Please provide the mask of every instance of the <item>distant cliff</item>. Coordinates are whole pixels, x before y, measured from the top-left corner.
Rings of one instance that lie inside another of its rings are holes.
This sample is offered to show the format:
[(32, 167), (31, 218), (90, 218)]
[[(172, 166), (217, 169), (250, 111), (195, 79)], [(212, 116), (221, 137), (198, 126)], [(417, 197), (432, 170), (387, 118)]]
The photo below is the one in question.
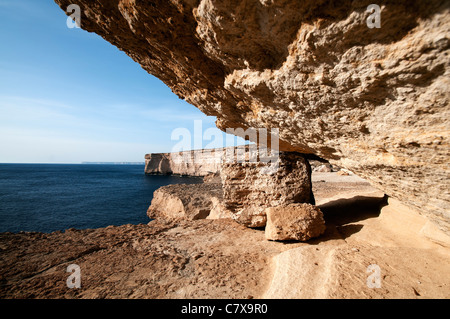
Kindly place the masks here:
[(153, 153), (145, 155), (145, 174), (167, 174), (195, 176), (204, 176), (213, 173), (219, 172), (222, 163), (226, 158), (232, 162), (236, 160), (247, 161), (254, 157), (258, 154), (257, 150), (252, 148), (256, 145), (244, 145), (240, 146), (211, 149), (205, 149), (166, 153)]
[(198, 150), (173, 153), (154, 153), (145, 155), (145, 174), (170, 174), (196, 176), (204, 176), (210, 173), (214, 173), (218, 172), (222, 161), (223, 151), (222, 153), (220, 148), (219, 150)]
[[(211, 173), (218, 173), (221, 168), (221, 164), (226, 160), (230, 162), (239, 161), (254, 161), (258, 154), (258, 150), (252, 148), (254, 145), (243, 145), (235, 147), (231, 147), (212, 149), (207, 149), (168, 153), (151, 153), (145, 155), (145, 174), (151, 174), (201, 176), (205, 176)], [(336, 166), (332, 166), (326, 161), (312, 154), (302, 154), (309, 162), (313, 170), (338, 171), (340, 168)]]

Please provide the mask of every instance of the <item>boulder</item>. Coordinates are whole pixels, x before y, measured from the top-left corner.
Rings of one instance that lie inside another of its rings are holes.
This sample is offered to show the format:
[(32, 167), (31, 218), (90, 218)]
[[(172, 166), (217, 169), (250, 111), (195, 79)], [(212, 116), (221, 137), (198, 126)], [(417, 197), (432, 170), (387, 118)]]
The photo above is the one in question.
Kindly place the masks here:
[(324, 233), (326, 227), (321, 210), (316, 206), (305, 203), (299, 203), (267, 208), (265, 211), (267, 218), (267, 222), (265, 230), (265, 237), (269, 240), (277, 240), (282, 241), (291, 240), (306, 241), (312, 238), (317, 237)]
[[(222, 202), (223, 194), (221, 184), (211, 183), (205, 183), (201, 184), (176, 184), (164, 186), (158, 189), (154, 192), (152, 201), (147, 212), (148, 217), (152, 219), (162, 219), (168, 221), (179, 219), (185, 219), (192, 220), (209, 218), (214, 219), (230, 217), (223, 208)], [(211, 211), (213, 214), (209, 217)]]
[(233, 219), (242, 224), (248, 227), (263, 227), (266, 223), (266, 217), (265, 208), (293, 203), (306, 203), (313, 202), (314, 198), (312, 194), (311, 173), (311, 169), (309, 163), (302, 154), (294, 152), (280, 152), (276, 169), (270, 172), (270, 164), (266, 164), (261, 162), (231, 163), (225, 163), (222, 165), (221, 174), (223, 189), (223, 199), (225, 207), (231, 212)]

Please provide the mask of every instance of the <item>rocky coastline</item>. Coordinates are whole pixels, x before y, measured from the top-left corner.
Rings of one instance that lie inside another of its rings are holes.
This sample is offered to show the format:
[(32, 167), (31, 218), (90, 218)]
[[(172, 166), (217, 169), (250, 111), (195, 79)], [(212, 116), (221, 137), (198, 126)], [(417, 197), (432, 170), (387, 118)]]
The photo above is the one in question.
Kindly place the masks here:
[(279, 129), (279, 151), (292, 151), (317, 155), (342, 168), (347, 169), (369, 181), (385, 193), (427, 216), (440, 230), (450, 234), (449, 193), (450, 184), (449, 155), (449, 96), (450, 10), (448, 1), (439, 0), (421, 1), (386, 0), (382, 5), (380, 28), (367, 25), (372, 1), (284, 1), (243, 0), (238, 6), (234, 1), (187, 0), (146, 2), (123, 0), (54, 0), (65, 11), (69, 5), (78, 5), (82, 11), (83, 29), (97, 34), (127, 54), (145, 70), (160, 79), (179, 97), (210, 116), (215, 116), (217, 128), (259, 143), (257, 135), (245, 137), (247, 128)]
[[(372, 1), (260, 0), (174, 0), (170, 1), (94, 0), (54, 0), (65, 11), (74, 4), (80, 8), (83, 29), (97, 34), (125, 53), (145, 70), (160, 79), (180, 98), (216, 119), (217, 128), (249, 140), (259, 146), (279, 145), (280, 155), (275, 166), (248, 161), (224, 162), (223, 153), (200, 150), (174, 153), (148, 154), (145, 158), (147, 174), (178, 174), (204, 177), (204, 184), (195, 186), (177, 185), (164, 187), (156, 191), (147, 213), (153, 220), (147, 225), (127, 225), (85, 230), (69, 230), (49, 234), (35, 233), (0, 233), (0, 298), (450, 298), (450, 201), (449, 136), (450, 8), (448, 0), (384, 1), (377, 14)], [(67, 267), (75, 263), (81, 271), (81, 288), (67, 287)], [(245, 134), (252, 129), (278, 130), (278, 138), (261, 141), (257, 135)], [(368, 22), (374, 13), (382, 20), (376, 28)]]
[[(450, 268), (446, 261), (450, 256), (450, 242), (444, 233), (439, 233), (427, 219), (394, 199), (388, 197), (355, 174), (313, 171), (310, 176), (317, 207), (323, 214), (323, 223), (318, 232), (307, 238), (292, 237), (292, 234), (307, 233), (287, 228), (274, 228), (270, 221), (279, 218), (270, 216), (266, 227), (253, 228), (233, 218), (233, 211), (226, 212), (223, 199), (222, 178), (213, 174), (205, 177), (205, 183), (198, 185), (170, 185), (158, 189), (147, 214), (154, 219), (149, 224), (114, 226), (99, 229), (69, 230), (47, 234), (39, 233), (0, 233), (0, 294), (1, 298), (98, 298), (102, 299), (119, 298), (183, 299), (214, 298), (246, 299), (283, 298), (450, 298)], [(67, 266), (77, 264), (81, 270), (81, 288), (73, 289), (67, 288)], [(368, 286), (368, 267), (375, 264), (381, 269), (381, 288)], [(291, 220), (289, 225), (304, 225), (300, 222), (292, 222), (292, 214), (285, 212), (298, 204), (282, 204), (279, 208), (283, 222)]]

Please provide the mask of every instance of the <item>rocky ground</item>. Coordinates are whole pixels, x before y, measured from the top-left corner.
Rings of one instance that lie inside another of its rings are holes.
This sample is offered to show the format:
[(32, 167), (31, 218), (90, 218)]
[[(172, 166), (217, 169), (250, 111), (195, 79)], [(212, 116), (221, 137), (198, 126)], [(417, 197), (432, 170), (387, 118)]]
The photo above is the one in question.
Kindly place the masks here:
[[(356, 176), (344, 176), (333, 173), (313, 173), (313, 188), (317, 203), (323, 212), (327, 228), (322, 236), (304, 243), (267, 241), (263, 230), (246, 228), (229, 219), (182, 220), (169, 222), (155, 220), (146, 225), (127, 225), (85, 230), (70, 230), (48, 234), (36, 233), (0, 233), (0, 298), (450, 298), (450, 246), (445, 236), (437, 237), (435, 231), (429, 231), (430, 224), (424, 218), (393, 200), (386, 201), (381, 193)], [(66, 282), (70, 274), (66, 271), (69, 264), (77, 264), (81, 271), (81, 288), (68, 289)]]

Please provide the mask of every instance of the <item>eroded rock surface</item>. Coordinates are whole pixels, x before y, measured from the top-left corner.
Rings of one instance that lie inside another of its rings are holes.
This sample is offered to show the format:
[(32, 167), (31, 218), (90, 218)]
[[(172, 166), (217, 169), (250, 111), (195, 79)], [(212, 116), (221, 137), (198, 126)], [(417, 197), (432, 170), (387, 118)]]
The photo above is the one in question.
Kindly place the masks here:
[(199, 150), (195, 151), (189, 151), (173, 153), (153, 153), (145, 155), (145, 173), (148, 174), (178, 175), (197, 176), (205, 176), (209, 174), (218, 172), (220, 170), (220, 166), (222, 162), (222, 155), (219, 151), (211, 150)]
[[(263, 232), (246, 228), (230, 220), (185, 220), (174, 223), (162, 223), (154, 220), (148, 225), (127, 225), (85, 230), (70, 230), (48, 234), (34, 233), (17, 234), (5, 233), (0, 234), (0, 245), (2, 256), (0, 260), (0, 298), (7, 298), (151, 298), (246, 298), (260, 295), (270, 274), (267, 265), (271, 256), (285, 249), (282, 246), (268, 243), (264, 238)], [(81, 289), (69, 289), (65, 283), (69, 275), (66, 270), (69, 264), (77, 264), (81, 271)]]
[(123, 51), (150, 73), (162, 80), (179, 96), (209, 115), (217, 117), (217, 125), (220, 129), (257, 127), (280, 128), (280, 150), (314, 153), (365, 178), (388, 194), (428, 215), (442, 230), (449, 231), (450, 175), (449, 162), (449, 75), (450, 25), (449, 2), (444, 0), (417, 1), (401, 0), (383, 1), (381, 5), (381, 28), (369, 28), (365, 21), (371, 13), (366, 9), (373, 1), (276, 0), (272, 1), (250, 0), (237, 2), (228, 0), (159, 0), (150, 2), (126, 0), (55, 0), (65, 12), (69, 4), (79, 4), (82, 11), (81, 28), (98, 34)]
[(265, 229), (265, 237), (269, 240), (294, 240), (305, 241), (320, 236), (326, 230), (325, 222), (323, 218), (323, 214), (317, 206), (305, 203), (297, 203), (295, 204), (284, 205), (280, 206), (267, 208), (265, 211), (267, 217), (267, 221)]
[(255, 163), (225, 163), (222, 165), (221, 174), (224, 196), (223, 195), (225, 207), (232, 212), (232, 216), (236, 221), (249, 227), (261, 227), (266, 225), (266, 216), (265, 209), (291, 203), (305, 203), (314, 202), (314, 198), (312, 193), (311, 172), (311, 168), (309, 163), (302, 154), (294, 152), (280, 152), (278, 161), (275, 166), (259, 162)]
[(192, 220), (209, 218), (211, 219), (231, 217), (225, 208), (223, 202), (223, 192), (221, 183), (205, 183), (201, 184), (176, 184), (164, 186), (158, 189), (154, 192), (151, 204), (148, 209), (147, 214), (151, 219), (161, 219), (169, 221), (184, 219)]

